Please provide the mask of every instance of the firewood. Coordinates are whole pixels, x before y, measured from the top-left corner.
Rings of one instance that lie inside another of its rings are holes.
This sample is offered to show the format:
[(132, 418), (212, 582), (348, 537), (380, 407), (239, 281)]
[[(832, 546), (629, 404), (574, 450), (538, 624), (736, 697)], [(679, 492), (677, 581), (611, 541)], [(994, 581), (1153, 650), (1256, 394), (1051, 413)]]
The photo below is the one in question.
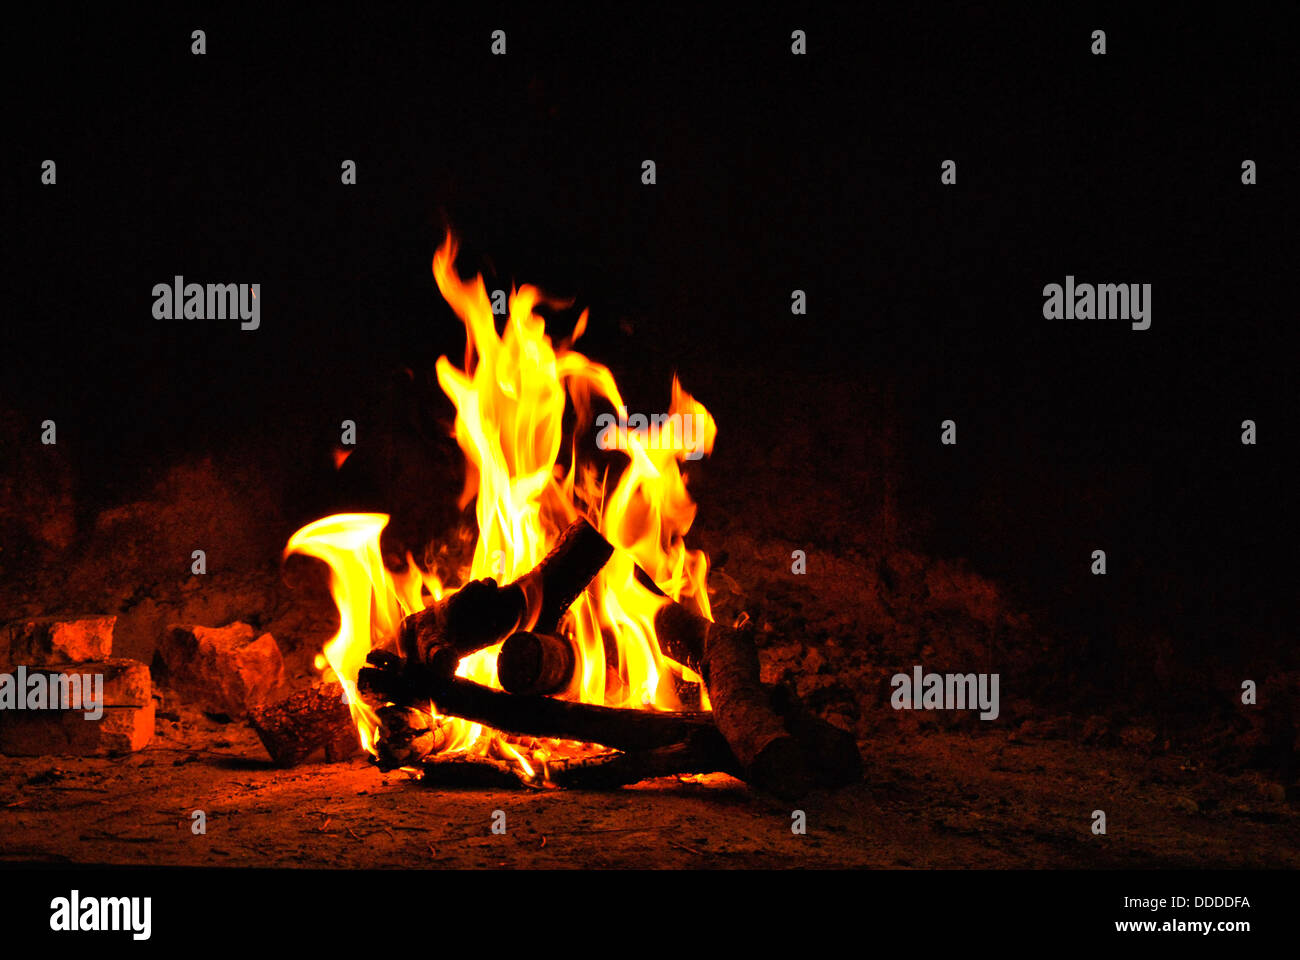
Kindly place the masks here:
[(275, 704), (252, 708), (250, 722), (271, 757), (278, 764), (288, 767), (301, 762), (319, 749), (325, 748), (329, 759), (343, 759), (356, 753), (361, 748), (348, 705), (344, 701), (342, 687), (337, 683), (320, 682)]
[(531, 579), (540, 592), (541, 606), (533, 628), (542, 633), (553, 633), (569, 608), (610, 558), (614, 548), (601, 534), (584, 519), (579, 518), (566, 529), (551, 551), (525, 579)]
[(524, 736), (583, 741), (623, 750), (642, 750), (679, 743), (694, 733), (704, 737), (718, 736), (708, 713), (681, 713), (609, 707), (564, 701), (547, 697), (518, 695), (496, 691), (464, 679), (455, 677), (439, 681), (430, 695), (439, 712), (482, 723), (498, 730)]
[(636, 783), (647, 779), (682, 774), (725, 772), (739, 777), (742, 771), (734, 756), (719, 739), (693, 737), (682, 743), (643, 751), (626, 752), (594, 761), (564, 762), (547, 765), (547, 778), (557, 786), (576, 789), (607, 789)]
[(676, 603), (667, 603), (655, 616), (656, 633), (663, 652), (701, 675), (709, 693), (717, 725), (741, 765), (744, 779), (783, 797), (796, 798), (816, 788), (844, 786), (862, 779), (861, 759), (852, 735), (808, 714), (793, 698), (787, 698), (783, 715), (773, 704), (773, 691), (761, 683), (757, 653), (751, 630), (716, 624)]
[(471, 758), (461, 755), (446, 757), (431, 757), (421, 764), (421, 782), (424, 786), (446, 788), (492, 788), (517, 789), (527, 785), (514, 765), (505, 761), (477, 757)]
[(452, 673), (459, 658), (502, 641), (516, 630), (530, 627), (542, 633), (554, 633), (564, 614), (612, 555), (612, 546), (586, 520), (579, 518), (565, 530), (549, 554), (530, 572), (507, 586), (499, 586), (493, 578), (471, 581), (455, 593), (404, 619), (399, 634), (399, 647), (405, 657), (433, 666), (441, 673)]
[(657, 639), (663, 653), (702, 676), (704, 672), (704, 655), (706, 640), (713, 623), (679, 603), (669, 601), (656, 612), (654, 622)]
[(577, 651), (573, 641), (566, 637), (520, 630), (507, 638), (498, 654), (497, 663), (498, 680), (507, 693), (549, 695), (561, 692), (568, 688), (576, 671)]
[(423, 665), (407, 663), (400, 669), (374, 665), (360, 670), (357, 685), (367, 696), (380, 697), (399, 706), (432, 702), (438, 713), (481, 723), (501, 731), (522, 736), (583, 741), (622, 750), (646, 750), (680, 743), (693, 735), (722, 742), (709, 714), (617, 708), (564, 701), (542, 696), (513, 694), (491, 689), (463, 678), (438, 675)]
[(702, 674), (705, 680), (717, 725), (740, 762), (746, 780), (783, 797), (798, 798), (817, 785), (817, 779), (805, 751), (786, 729), (782, 720), (771, 707), (767, 691), (759, 682), (759, 666), (756, 649), (748, 632), (713, 624), (708, 631)]
[(817, 775), (819, 783), (826, 785), (844, 785), (862, 780), (862, 760), (854, 737), (848, 732), (812, 714), (797, 696), (783, 685), (770, 688), (770, 703), (777, 714), (782, 717), (787, 729), (803, 747)]
[(415, 765), (442, 749), (447, 741), (446, 724), (413, 707), (406, 706), (386, 705), (375, 711), (381, 725), (376, 740), (377, 763), (381, 770), (386, 771)]
[(555, 787), (596, 790), (612, 789), (659, 777), (701, 773), (724, 772), (739, 776), (739, 767), (734, 757), (719, 738), (693, 736), (681, 743), (648, 750), (627, 752), (611, 751), (535, 764), (536, 775), (531, 781), (515, 763), (483, 757), (430, 757), (421, 764), (422, 782), (427, 786), (452, 787), (540, 787), (549, 784)]

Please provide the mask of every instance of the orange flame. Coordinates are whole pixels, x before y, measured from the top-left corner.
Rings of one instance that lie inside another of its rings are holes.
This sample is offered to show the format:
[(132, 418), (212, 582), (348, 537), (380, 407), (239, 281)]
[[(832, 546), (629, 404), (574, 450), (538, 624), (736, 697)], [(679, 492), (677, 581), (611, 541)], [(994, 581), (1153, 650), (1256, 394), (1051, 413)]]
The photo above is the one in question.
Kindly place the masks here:
[[(528, 284), (513, 291), (501, 334), (481, 276), (463, 281), (453, 270), (457, 244), (449, 232), (431, 265), (440, 292), (467, 328), (464, 368), (443, 357), (436, 363), (437, 380), (457, 410), (454, 434), (468, 462), (462, 507), (473, 500), (478, 534), (470, 569), (457, 572), (459, 583), (490, 576), (505, 584), (532, 570), (573, 520), (585, 516), (616, 548), (608, 564), (572, 606), (563, 628), (575, 641), (580, 655), (574, 681), (561, 698), (613, 706), (668, 710), (680, 707), (670, 673), (683, 669), (662, 656), (653, 626), (654, 613), (665, 601), (637, 580), (638, 564), (666, 594), (710, 615), (706, 590), (707, 556), (684, 545), (696, 511), (678, 462), (711, 452), (717, 431), (711, 414), (674, 380), (669, 414), (655, 418), (656, 431), (618, 426), (616, 443), (599, 443), (589, 435), (597, 398), (623, 414), (627, 410), (610, 370), (571, 348), (586, 328), (588, 314), (582, 311), (571, 337), (555, 345), (533, 308), (549, 300)], [(450, 593), (436, 571), (420, 569), (412, 559), (404, 573), (389, 571), (382, 562), (378, 539), (389, 518), (381, 514), (351, 514), (326, 517), (295, 532), (285, 550), (322, 558), (331, 567), (331, 589), (340, 614), (340, 627), (316, 661), (344, 684), (363, 746), (374, 754), (379, 725), (376, 716), (355, 694), (355, 677), (371, 649), (392, 645), (401, 619)], [(513, 760), (528, 777), (536, 776), (527, 756), (541, 762), (578, 747), (553, 741), (523, 743), (476, 723), (448, 717), (446, 752), (489, 754)], [(456, 674), (497, 689), (497, 645), (462, 658)], [(616, 449), (626, 460), (612, 489), (594, 461), (600, 449)], [(569, 403), (576, 415), (567, 455), (563, 456), (563, 417)]]

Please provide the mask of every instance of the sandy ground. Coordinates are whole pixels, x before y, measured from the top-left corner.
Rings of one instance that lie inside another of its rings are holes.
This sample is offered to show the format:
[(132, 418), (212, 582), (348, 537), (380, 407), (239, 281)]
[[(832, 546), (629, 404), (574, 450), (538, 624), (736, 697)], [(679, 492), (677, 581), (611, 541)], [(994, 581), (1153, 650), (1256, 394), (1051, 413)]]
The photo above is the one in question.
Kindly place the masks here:
[[(430, 789), (400, 773), (382, 774), (362, 759), (281, 770), (268, 765), (251, 731), (239, 724), (188, 733), (160, 720), (165, 735), (141, 753), (118, 759), (10, 759), (0, 767), (0, 860), (11, 862), (347, 868), (949, 868), (1300, 867), (1300, 821), (1284, 792), (1252, 772), (1233, 777), (1206, 772), (1185, 756), (1148, 757), (1124, 748), (1101, 748), (1004, 732), (930, 733), (864, 746), (869, 772), (864, 786), (805, 798), (806, 835), (792, 832), (794, 806), (758, 796), (726, 775), (654, 781), (612, 792)], [(1106, 813), (1107, 833), (1092, 834), (1092, 811)], [(193, 833), (191, 813), (205, 811), (207, 834)], [(497, 810), (505, 812), (505, 835), (490, 831)], [(184, 743), (211, 737), (211, 746), (200, 750)]]

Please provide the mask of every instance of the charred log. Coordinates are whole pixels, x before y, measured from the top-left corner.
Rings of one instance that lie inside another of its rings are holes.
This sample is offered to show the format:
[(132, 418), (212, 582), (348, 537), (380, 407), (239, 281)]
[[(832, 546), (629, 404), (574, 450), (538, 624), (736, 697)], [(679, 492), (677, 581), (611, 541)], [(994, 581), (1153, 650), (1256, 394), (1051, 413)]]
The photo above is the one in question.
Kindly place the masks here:
[(679, 743), (694, 734), (703, 737), (718, 736), (709, 715), (617, 708), (570, 702), (539, 696), (524, 696), (495, 691), (459, 677), (438, 682), (432, 693), (432, 699), (439, 712), (479, 722), (505, 732), (526, 736), (584, 741), (623, 750), (643, 750)]
[(601, 534), (584, 519), (579, 518), (567, 528), (549, 554), (529, 575), (540, 592), (541, 606), (533, 628), (542, 633), (554, 633), (564, 615), (580, 594), (602, 569), (613, 553), (613, 547)]
[(717, 738), (693, 737), (685, 742), (655, 749), (622, 753), (593, 762), (580, 762), (548, 765), (547, 772), (549, 779), (557, 786), (576, 789), (610, 789), (654, 778), (687, 774), (722, 772), (740, 777), (741, 770), (730, 750)]
[(462, 657), (501, 641), (532, 621), (537, 632), (554, 633), (563, 615), (609, 559), (613, 548), (586, 520), (579, 518), (565, 530), (549, 554), (529, 573), (509, 585), (500, 586), (491, 578), (470, 582), (455, 593), (404, 619), (399, 634), (399, 648), (407, 659), (423, 663), (448, 676)]
[(497, 658), (497, 679), (507, 692), (519, 694), (550, 695), (564, 691), (571, 684), (576, 670), (577, 654), (573, 641), (566, 637), (549, 634), (522, 631), (512, 634), (503, 644)]
[(470, 758), (462, 756), (448, 757), (435, 757), (425, 760), (420, 768), (422, 772), (421, 782), (424, 786), (444, 788), (491, 788), (518, 789), (526, 785), (521, 779), (514, 766), (507, 762), (485, 758)]
[(444, 724), (423, 711), (407, 706), (386, 705), (375, 711), (380, 724), (376, 746), (378, 767), (385, 771), (418, 765), (427, 757), (440, 751), (446, 744), (447, 738)]
[(612, 751), (584, 757), (544, 762), (538, 772), (544, 776), (538, 780), (528, 780), (517, 765), (506, 761), (477, 757), (431, 757), (421, 764), (424, 785), (444, 787), (541, 787), (547, 784), (568, 789), (608, 790), (660, 777), (719, 772), (739, 775), (739, 767), (731, 753), (719, 739), (710, 737), (693, 737), (682, 743), (649, 750), (625, 752)]
[(666, 654), (701, 675), (709, 692), (716, 723), (741, 765), (744, 779), (783, 797), (798, 797), (818, 787), (839, 787), (861, 780), (861, 758), (852, 735), (812, 716), (787, 692), (779, 704), (773, 701), (773, 691), (761, 683), (757, 652), (750, 630), (716, 624), (678, 604), (669, 603), (656, 614), (655, 625), (661, 648)]
[(542, 696), (512, 694), (491, 689), (462, 678), (441, 676), (421, 666), (408, 664), (402, 670), (380, 665), (361, 669), (357, 686), (369, 696), (402, 706), (432, 702), (438, 713), (478, 722), (504, 732), (524, 736), (582, 741), (622, 750), (646, 750), (680, 743), (693, 736), (720, 739), (709, 713), (680, 713), (608, 707), (564, 701)]
[(820, 785), (837, 786), (860, 781), (863, 775), (862, 760), (856, 741), (852, 734), (812, 714), (793, 692), (781, 685), (771, 688), (770, 702), (790, 733), (802, 745)]

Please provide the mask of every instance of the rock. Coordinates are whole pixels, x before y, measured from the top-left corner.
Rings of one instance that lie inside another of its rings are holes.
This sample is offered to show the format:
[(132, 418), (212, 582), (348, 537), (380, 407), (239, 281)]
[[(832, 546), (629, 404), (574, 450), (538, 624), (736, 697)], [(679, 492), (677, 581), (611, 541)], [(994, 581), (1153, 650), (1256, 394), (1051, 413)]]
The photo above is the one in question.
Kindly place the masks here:
[(58, 444), (48, 445), (35, 442), (34, 421), (10, 409), (0, 406), (0, 450), (5, 451), (0, 463), (0, 580), (29, 578), (35, 567), (63, 560), (76, 535), (76, 472), (67, 454), (73, 445)]
[(13, 756), (75, 755), (80, 756), (106, 756), (139, 751), (149, 743), (154, 733), (155, 711), (149, 668), (142, 662), (118, 658), (93, 662), (64, 664), (43, 668), (40, 673), (78, 674), (102, 677), (102, 715), (93, 719), (86, 717), (87, 708), (75, 710), (40, 709), (36, 710), (0, 710), (0, 753)]
[(884, 588), (881, 599), (887, 610), (896, 611), (914, 610), (924, 605), (930, 596), (927, 580), (927, 569), (931, 560), (920, 555), (900, 550), (880, 557), (877, 564), (877, 574), (879, 582)]
[(853, 731), (855, 728), (857, 717), (845, 712), (836, 711), (828, 713), (823, 718), (829, 723), (843, 730)]
[(1039, 720), (1025, 720), (1018, 729), (1018, 736), (1022, 739), (1062, 739), (1066, 737), (1068, 732), (1068, 719), (1064, 717), (1051, 717)]
[(1266, 799), (1273, 802), (1284, 802), (1286, 798), (1286, 787), (1282, 784), (1274, 782), (1264, 781), (1259, 786), (1259, 793)]
[[(283, 546), (276, 532), (260, 519), (274, 514), (274, 477), (266, 457), (240, 458), (231, 453), (222, 459), (210, 457), (178, 463), (140, 500), (117, 504), (97, 514), (89, 537), (68, 569), (72, 583), (94, 583), (111, 595), (133, 596), (140, 586), (157, 583), (163, 571), (173, 571), (177, 578), (190, 576), (192, 550), (199, 545), (207, 552), (209, 574), (254, 569)], [(176, 615), (171, 622), (221, 622), (206, 618)]]
[(1087, 718), (1082, 731), (1082, 739), (1084, 743), (1109, 743), (1111, 739), (1110, 721), (1103, 715), (1092, 715)]
[(1150, 749), (1156, 738), (1156, 733), (1149, 728), (1135, 725), (1125, 728), (1122, 732), (1120, 737), (1122, 744), (1128, 747), (1138, 749)]
[(283, 682), (284, 670), (281, 652), (272, 635), (267, 633), (255, 638), (255, 631), (247, 624), (236, 622), (221, 628), (212, 628), (190, 625), (173, 625), (160, 646), (159, 652), (171, 689), (193, 704), (206, 711), (236, 717), (246, 716), (250, 708), (271, 698)]
[(1200, 805), (1192, 798), (1184, 796), (1176, 796), (1173, 801), (1173, 806), (1180, 811), (1190, 814), (1196, 814), (1200, 812)]
[(9, 623), (0, 634), (0, 668), (7, 673), (16, 665), (40, 666), (62, 663), (77, 663), (103, 660), (111, 656), (116, 617), (109, 615), (63, 616), (29, 618)]

